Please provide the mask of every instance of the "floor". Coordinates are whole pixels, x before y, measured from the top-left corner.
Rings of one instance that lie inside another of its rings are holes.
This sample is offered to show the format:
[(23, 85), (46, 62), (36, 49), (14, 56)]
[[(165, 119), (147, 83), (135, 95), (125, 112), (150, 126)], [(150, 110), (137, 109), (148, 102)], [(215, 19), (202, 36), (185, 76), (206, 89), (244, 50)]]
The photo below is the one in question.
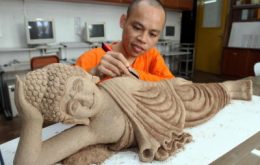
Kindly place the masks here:
[[(21, 122), (19, 117), (15, 117), (14, 119), (10, 120), (8, 120), (4, 119), (3, 115), (0, 114), (0, 144), (15, 138), (19, 136), (19, 134), (21, 126)], [(197, 82), (220, 82), (228, 79), (230, 78), (226, 78), (211, 74), (203, 72), (197, 71), (196, 70), (193, 76), (192, 81)], [(45, 126), (49, 125), (49, 123), (46, 123)]]

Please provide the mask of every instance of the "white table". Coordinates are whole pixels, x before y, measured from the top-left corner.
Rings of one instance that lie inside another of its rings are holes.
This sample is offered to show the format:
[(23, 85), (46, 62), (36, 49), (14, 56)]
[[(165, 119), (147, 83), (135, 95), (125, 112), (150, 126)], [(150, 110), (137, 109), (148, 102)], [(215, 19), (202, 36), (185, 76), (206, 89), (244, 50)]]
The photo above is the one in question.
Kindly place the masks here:
[(190, 78), (191, 74), (192, 76), (193, 68), (193, 60), (192, 53), (189, 51), (162, 51), (161, 54), (163, 55), (165, 62), (168, 66), (175, 76), (181, 76), (186, 78)]
[[(185, 129), (185, 131), (190, 133), (193, 137), (193, 141), (185, 146), (183, 150), (167, 159), (166, 161), (155, 161), (146, 164), (161, 165), (186, 165), (184, 164), (201, 165), (208, 164), (215, 160), (256, 133), (260, 131), (260, 96), (253, 96), (253, 101), (233, 101), (209, 121), (201, 125), (191, 128)], [(117, 153), (105, 161), (103, 165), (139, 165), (144, 163), (140, 162), (137, 153), (129, 150)], [(0, 146), (6, 165), (12, 164), (17, 145), (19, 139), (17, 138), (1, 145)], [(43, 139), (46, 139), (62, 131), (67, 128), (71, 127), (71, 125), (56, 124), (43, 129)]]

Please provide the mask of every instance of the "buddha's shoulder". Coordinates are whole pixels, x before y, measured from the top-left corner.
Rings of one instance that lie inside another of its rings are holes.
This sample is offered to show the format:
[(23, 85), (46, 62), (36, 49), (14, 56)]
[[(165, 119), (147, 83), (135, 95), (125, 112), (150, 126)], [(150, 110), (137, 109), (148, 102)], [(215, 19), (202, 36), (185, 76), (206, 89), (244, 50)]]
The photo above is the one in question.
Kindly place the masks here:
[(102, 82), (101, 86), (107, 86), (121, 88), (125, 90), (131, 90), (135, 91), (140, 89), (144, 87), (145, 85), (146, 87), (147, 82), (146, 82), (142, 80), (137, 79), (130, 77), (126, 77), (127, 76), (123, 77), (118, 77), (107, 80)]

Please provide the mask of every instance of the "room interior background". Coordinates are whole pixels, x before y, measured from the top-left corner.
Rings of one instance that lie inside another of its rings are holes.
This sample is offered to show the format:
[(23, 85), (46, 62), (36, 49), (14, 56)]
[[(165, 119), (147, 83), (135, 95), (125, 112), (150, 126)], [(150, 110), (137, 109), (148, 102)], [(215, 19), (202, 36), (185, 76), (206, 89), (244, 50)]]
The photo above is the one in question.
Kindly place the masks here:
[[(118, 41), (121, 37), (121, 29), (119, 25), (119, 19), (122, 13), (126, 13), (127, 5), (108, 5), (104, 4), (82, 3), (62, 2), (43, 0), (0, 0), (0, 66), (3, 65), (15, 59), (22, 61), (28, 61), (28, 51), (12, 51), (12, 49), (16, 50), (18, 48), (27, 48), (25, 25), (26, 18), (30, 19), (33, 18), (41, 18), (54, 19), (56, 32), (56, 43), (52, 44), (58, 44), (62, 42), (84, 42), (83, 37), (83, 33), (85, 22), (106, 22), (106, 32), (108, 41)], [(175, 26), (175, 35), (174, 40), (179, 43), (180, 39), (180, 34), (182, 13), (180, 11), (168, 10), (167, 8), (167, 18), (166, 23), (169, 23)], [(84, 52), (84, 49), (74, 54), (79, 55)], [(74, 56), (69, 58), (78, 58)], [(1, 51), (7, 49), (9, 51)]]

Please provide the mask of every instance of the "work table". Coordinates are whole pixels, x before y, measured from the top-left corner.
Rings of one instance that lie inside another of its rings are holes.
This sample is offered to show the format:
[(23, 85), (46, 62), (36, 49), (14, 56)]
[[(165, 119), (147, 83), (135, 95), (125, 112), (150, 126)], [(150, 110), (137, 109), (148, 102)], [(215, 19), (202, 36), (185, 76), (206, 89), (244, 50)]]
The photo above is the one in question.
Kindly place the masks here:
[[(179, 164), (196, 164), (200, 165), (209, 164), (223, 155), (244, 141), (260, 131), (260, 127), (259, 123), (260, 119), (260, 96), (253, 96), (251, 101), (234, 100), (209, 121), (196, 127), (183, 129), (184, 131), (190, 133), (193, 137), (193, 141), (184, 146), (184, 149), (164, 161), (154, 161), (148, 164), (166, 165)], [(125, 150), (115, 154), (104, 162), (104, 165), (125, 164), (137, 165), (142, 164), (139, 160), (137, 152), (133, 152), (133, 150)], [(0, 145), (0, 148), (6, 164), (12, 164), (12, 163), (17, 146), (19, 138), (15, 139)], [(43, 129), (43, 139), (47, 139), (64, 130), (71, 127), (72, 125), (55, 124)], [(230, 163), (226, 162), (228, 164), (232, 164), (232, 159)], [(253, 148), (249, 149), (253, 151)]]

